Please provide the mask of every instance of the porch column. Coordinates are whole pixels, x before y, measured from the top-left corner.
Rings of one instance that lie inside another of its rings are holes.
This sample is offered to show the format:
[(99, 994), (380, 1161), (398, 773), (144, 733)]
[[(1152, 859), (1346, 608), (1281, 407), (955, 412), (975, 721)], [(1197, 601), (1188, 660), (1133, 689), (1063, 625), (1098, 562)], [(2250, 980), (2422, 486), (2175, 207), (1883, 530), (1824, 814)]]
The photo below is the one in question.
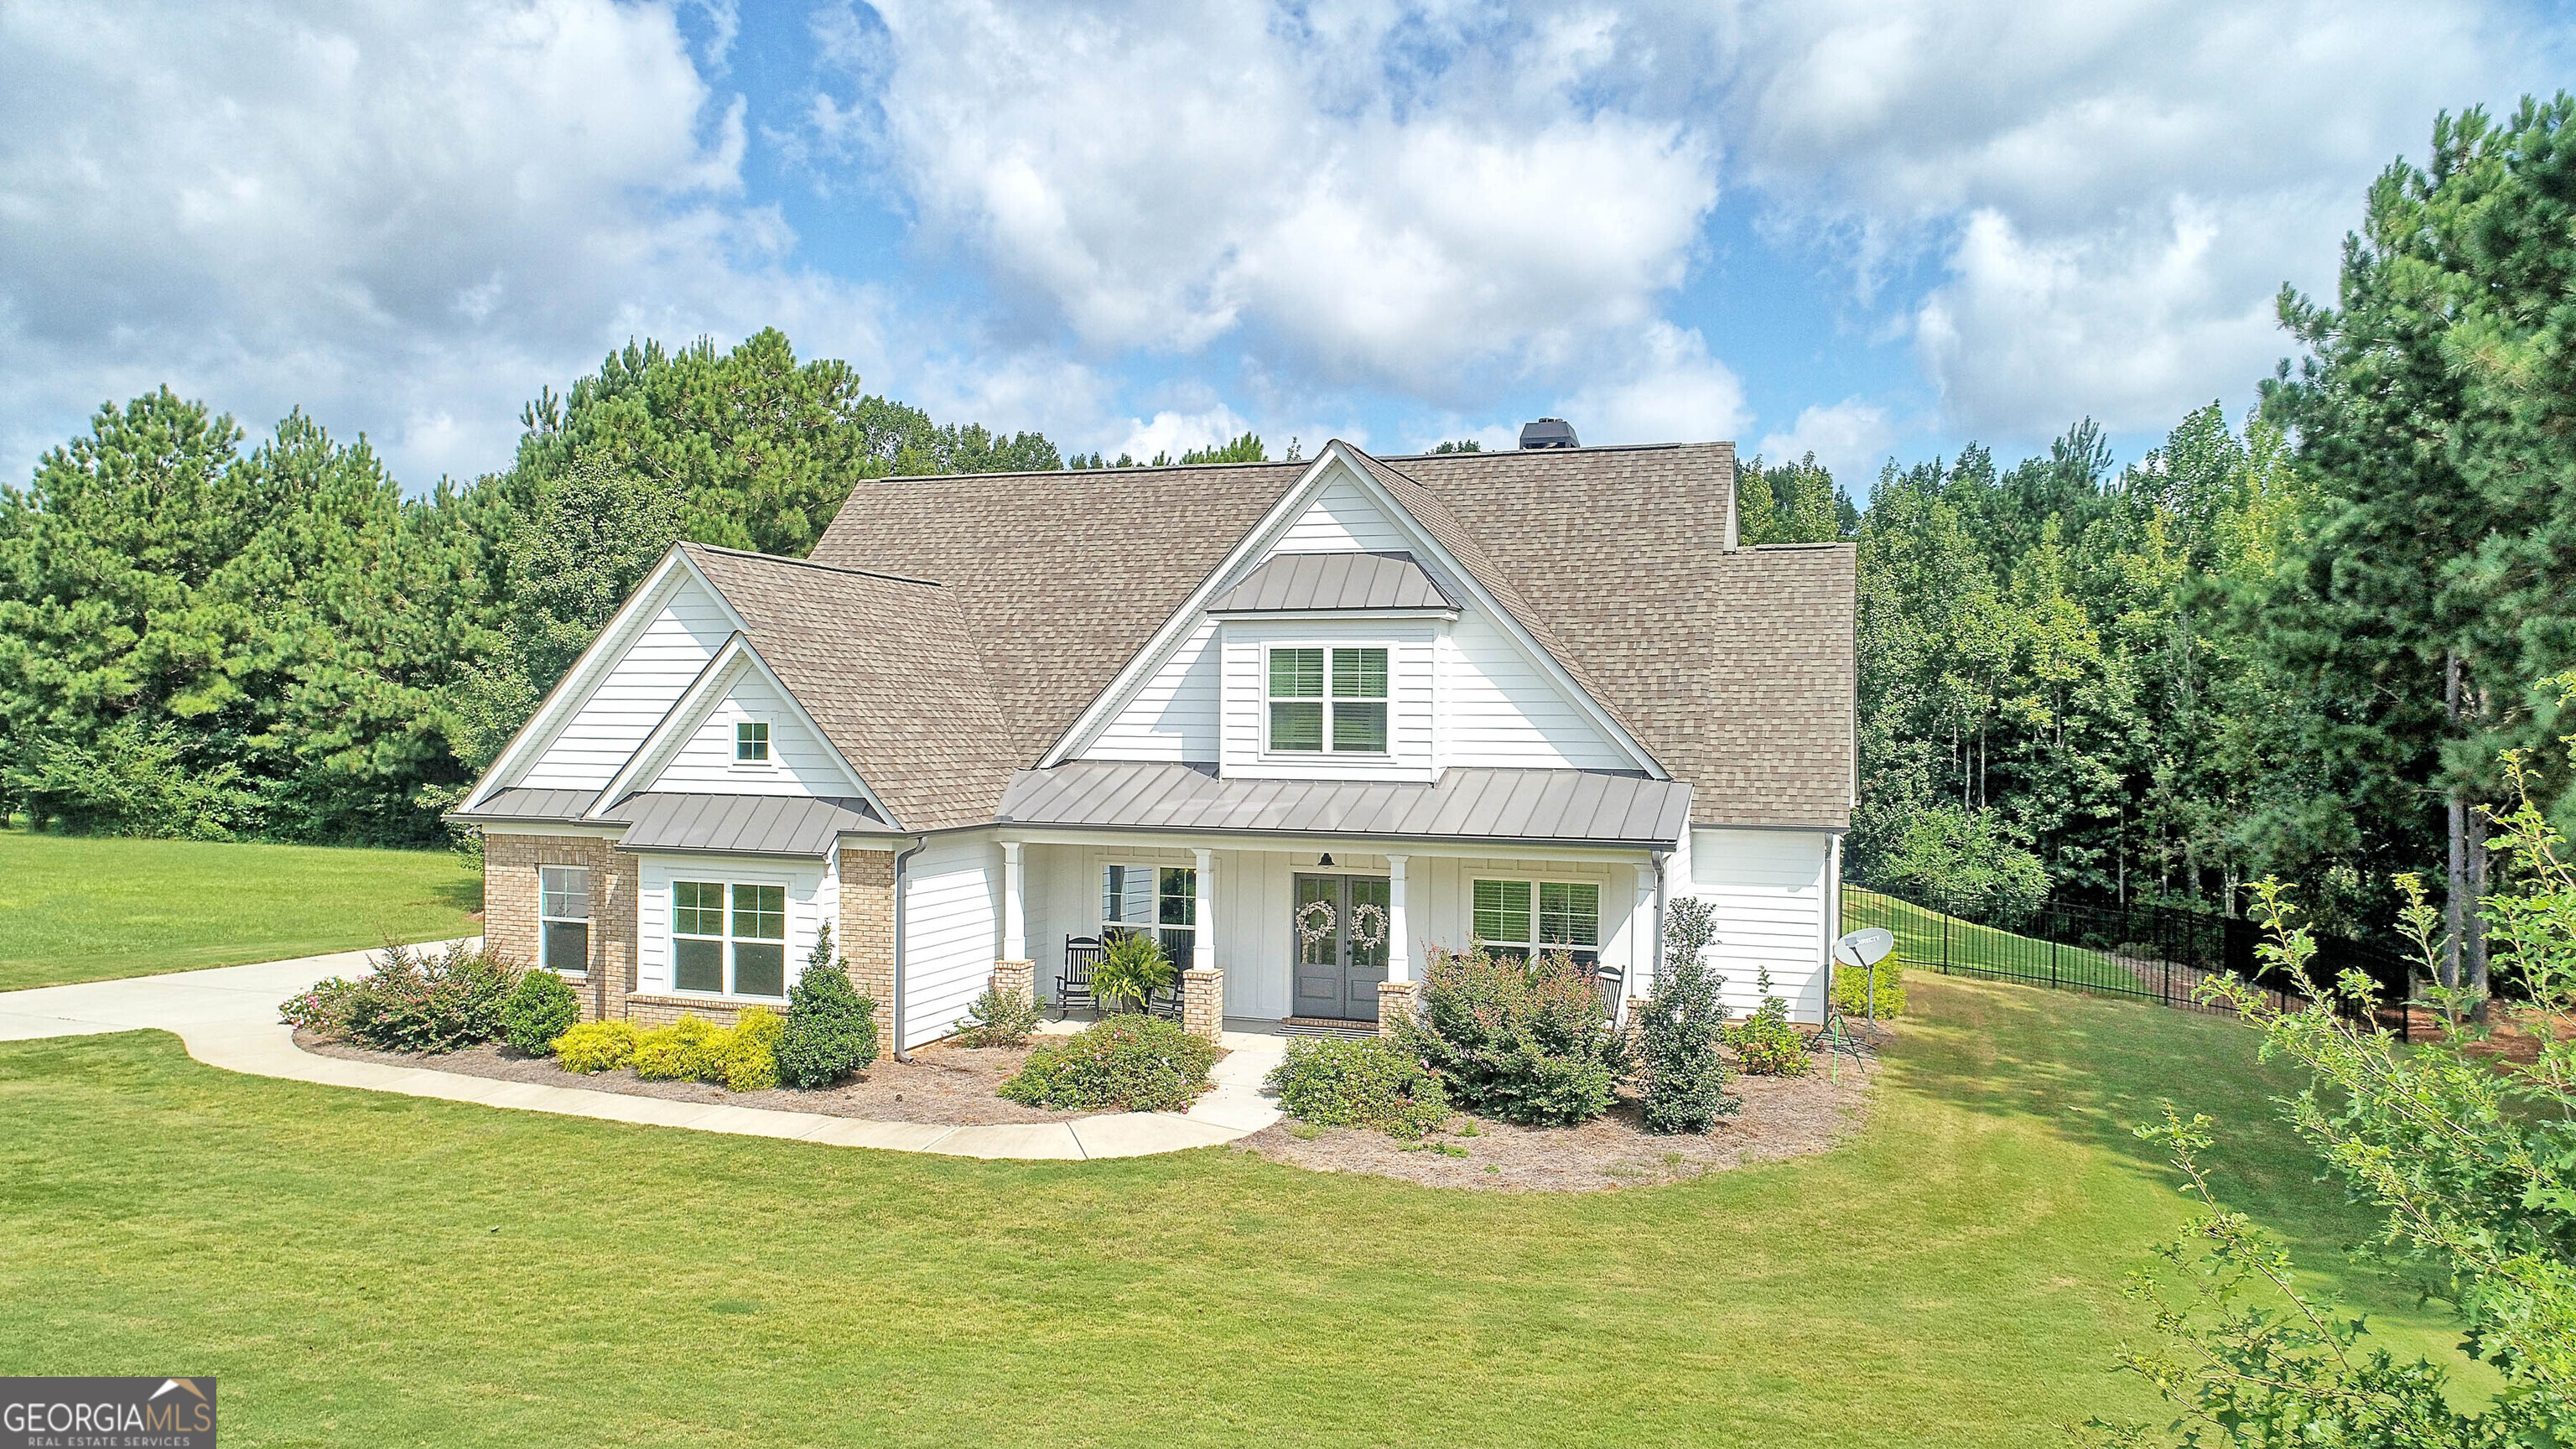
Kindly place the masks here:
[(1194, 850), (1195, 882), (1191, 961), (1182, 975), (1183, 1029), (1213, 1042), (1222, 1035), (1223, 999), (1223, 972), (1217, 968), (1215, 893), (1213, 851), (1209, 849)]
[(1659, 982), (1662, 963), (1657, 957), (1656, 882), (1652, 868), (1641, 867), (1636, 873), (1636, 892), (1628, 929), (1631, 961), (1626, 984), (1628, 1016), (1632, 1020), (1636, 1007), (1650, 997)]
[(1417, 999), (1410, 956), (1410, 936), (1407, 903), (1407, 856), (1391, 855), (1387, 856), (1389, 882), (1387, 975), (1379, 990), (1379, 1027), (1381, 1035), (1393, 1035), (1397, 1021), (1413, 1014)]
[(1008, 840), (999, 842), (1003, 853), (1002, 950), (991, 981), (997, 991), (1026, 1000), (1034, 1000), (1034, 965), (1027, 950), (1024, 907), (1024, 879), (1021, 842)]

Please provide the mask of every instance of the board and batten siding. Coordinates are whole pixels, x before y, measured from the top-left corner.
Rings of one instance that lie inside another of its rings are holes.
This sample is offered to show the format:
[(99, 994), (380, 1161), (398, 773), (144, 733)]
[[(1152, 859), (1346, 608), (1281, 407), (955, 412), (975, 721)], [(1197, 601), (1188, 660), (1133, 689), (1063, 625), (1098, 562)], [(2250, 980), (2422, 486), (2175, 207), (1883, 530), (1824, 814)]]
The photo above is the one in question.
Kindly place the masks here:
[(999, 948), (1001, 854), (991, 833), (971, 833), (936, 837), (904, 866), (904, 977), (903, 1046), (908, 1049), (950, 1034), (968, 1007), (990, 982)]
[(1672, 874), (1688, 882), (1686, 893), (1709, 901), (1716, 911), (1718, 941), (1706, 954), (1713, 969), (1724, 978), (1720, 995), (1730, 1015), (1745, 1016), (1760, 1007), (1759, 972), (1769, 970), (1773, 992), (1786, 1000), (1795, 1021), (1822, 1021), (1825, 1001), (1825, 962), (1832, 926), (1834, 839), (1829, 833), (1780, 830), (1737, 830), (1697, 827), (1690, 831), (1686, 858)]
[[(792, 985), (806, 964), (820, 923), (834, 918), (838, 908), (837, 885), (820, 861), (784, 861), (752, 857), (644, 855), (639, 868), (637, 911), (637, 992), (650, 995), (677, 995), (672, 978), (670, 887), (676, 881), (785, 886), (788, 909), (786, 948), (787, 981)], [(784, 1010), (783, 999), (708, 996), (709, 1002), (765, 1004)]]
[(539, 755), (536, 761), (512, 784), (533, 788), (601, 789), (629, 759), (729, 637), (734, 626), (726, 608), (693, 578), (685, 575), (678, 580), (671, 597), (641, 631), (588, 698)]
[[(664, 792), (840, 798), (851, 795), (853, 789), (829, 748), (809, 731), (789, 704), (767, 680), (749, 668), (710, 710), (646, 789)], [(771, 762), (766, 766), (738, 764), (734, 758), (737, 724), (748, 720), (768, 723)]]

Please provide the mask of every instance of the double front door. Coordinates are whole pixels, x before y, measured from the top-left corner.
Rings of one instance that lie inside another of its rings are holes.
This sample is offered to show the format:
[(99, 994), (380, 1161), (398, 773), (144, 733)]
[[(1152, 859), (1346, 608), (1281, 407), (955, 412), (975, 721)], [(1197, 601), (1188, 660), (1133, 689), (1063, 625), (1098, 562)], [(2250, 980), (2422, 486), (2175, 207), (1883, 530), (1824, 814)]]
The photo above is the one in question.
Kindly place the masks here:
[(1374, 1022), (1377, 1016), (1379, 984), (1386, 979), (1391, 933), (1389, 880), (1379, 877), (1299, 874), (1294, 877), (1294, 905), (1291, 922), (1295, 949), (1294, 1016)]

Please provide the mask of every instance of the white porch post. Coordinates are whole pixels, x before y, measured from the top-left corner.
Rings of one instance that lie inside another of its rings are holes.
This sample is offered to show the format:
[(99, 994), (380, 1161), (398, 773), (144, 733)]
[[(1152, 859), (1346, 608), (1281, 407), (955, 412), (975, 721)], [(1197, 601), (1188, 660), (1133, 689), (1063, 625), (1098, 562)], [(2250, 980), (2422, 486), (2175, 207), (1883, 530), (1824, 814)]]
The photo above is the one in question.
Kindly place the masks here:
[(994, 988), (1006, 994), (1034, 1001), (1034, 965), (1026, 947), (1022, 842), (1005, 840), (1000, 843), (1003, 854), (1002, 951), (991, 980)]
[(1629, 927), (1631, 966), (1628, 976), (1627, 994), (1632, 1001), (1640, 1001), (1650, 996), (1659, 982), (1661, 963), (1656, 957), (1656, 879), (1651, 867), (1641, 867), (1636, 873), (1636, 889)]
[(1379, 1034), (1393, 1035), (1397, 1021), (1414, 1015), (1418, 1001), (1410, 956), (1410, 934), (1407, 905), (1407, 856), (1391, 855), (1387, 856), (1389, 885), (1387, 920), (1388, 944), (1387, 977), (1379, 988)]
[(1182, 978), (1183, 1029), (1211, 1041), (1220, 1040), (1223, 1029), (1223, 973), (1217, 968), (1214, 863), (1212, 849), (1195, 849), (1195, 889), (1191, 961)]

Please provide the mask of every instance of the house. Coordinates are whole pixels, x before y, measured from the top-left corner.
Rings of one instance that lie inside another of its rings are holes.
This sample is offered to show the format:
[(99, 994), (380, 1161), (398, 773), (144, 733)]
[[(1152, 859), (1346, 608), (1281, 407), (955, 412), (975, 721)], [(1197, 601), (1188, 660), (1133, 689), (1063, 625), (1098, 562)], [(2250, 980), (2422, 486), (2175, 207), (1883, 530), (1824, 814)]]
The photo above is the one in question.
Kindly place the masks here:
[(576, 977), (589, 1015), (652, 1022), (781, 1002), (823, 925), (903, 1047), (943, 1037), (988, 983), (1051, 995), (1077, 942), (1150, 929), (1185, 971), (1185, 1021), (1204, 1033), (1297, 1019), (1368, 1024), (1413, 992), (1430, 946), (1571, 952), (1631, 999), (1651, 989), (1662, 914), (1683, 895), (1714, 903), (1726, 1000), (1748, 1012), (1763, 969), (1800, 1019), (1819, 1019), (1855, 778), (1855, 553), (1849, 545), (1737, 547), (1731, 444), (1565, 448), (1380, 458), (1337, 440), (1308, 462), (863, 480), (805, 561), (681, 543), (662, 560), (453, 814), (486, 833), (487, 936), (497, 948)]

